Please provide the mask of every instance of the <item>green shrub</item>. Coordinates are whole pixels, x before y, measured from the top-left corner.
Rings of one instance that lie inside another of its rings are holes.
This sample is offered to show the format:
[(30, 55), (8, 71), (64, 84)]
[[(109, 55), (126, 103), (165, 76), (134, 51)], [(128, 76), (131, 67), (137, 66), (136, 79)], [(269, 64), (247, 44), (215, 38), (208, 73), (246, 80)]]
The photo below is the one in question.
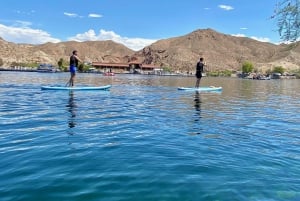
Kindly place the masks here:
[(230, 77), (232, 73), (232, 71), (228, 70), (224, 70), (222, 71), (207, 72), (206, 74), (207, 76), (216, 77), (222, 76), (223, 77)]
[(245, 61), (242, 66), (242, 72), (245, 73), (249, 73), (253, 71), (254, 67), (252, 63), (248, 61)]
[(206, 75), (209, 76), (214, 77), (218, 77), (219, 75), (219, 73), (217, 72), (207, 72)]
[(275, 73), (279, 73), (283, 74), (285, 70), (283, 67), (279, 66), (276, 67), (275, 66), (272, 72)]

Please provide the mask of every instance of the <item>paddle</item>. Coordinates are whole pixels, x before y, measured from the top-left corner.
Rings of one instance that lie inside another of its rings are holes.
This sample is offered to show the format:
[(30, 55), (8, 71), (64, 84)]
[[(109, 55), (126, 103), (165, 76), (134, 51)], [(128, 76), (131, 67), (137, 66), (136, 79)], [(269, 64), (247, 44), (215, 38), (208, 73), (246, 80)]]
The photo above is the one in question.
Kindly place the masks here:
[(71, 83), (70, 80), (71, 82), (70, 78), (69, 80), (65, 85), (65, 87), (70, 87)]

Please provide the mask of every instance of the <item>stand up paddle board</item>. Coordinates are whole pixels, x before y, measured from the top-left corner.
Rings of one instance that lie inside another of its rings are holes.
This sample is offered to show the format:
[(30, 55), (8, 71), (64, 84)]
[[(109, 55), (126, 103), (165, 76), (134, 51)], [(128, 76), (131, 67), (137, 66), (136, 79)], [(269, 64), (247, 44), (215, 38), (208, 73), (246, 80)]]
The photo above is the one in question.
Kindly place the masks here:
[(197, 88), (193, 87), (178, 87), (178, 90), (193, 91), (197, 91), (202, 92), (200, 91), (204, 92), (208, 92), (212, 91), (210, 92), (217, 91), (222, 91), (222, 87), (217, 87), (212, 86), (208, 87), (201, 87)]
[(71, 87), (55, 86), (42, 86), (41, 89), (44, 90), (109, 90), (111, 87), (111, 85), (107, 85), (103, 86), (81, 86)]

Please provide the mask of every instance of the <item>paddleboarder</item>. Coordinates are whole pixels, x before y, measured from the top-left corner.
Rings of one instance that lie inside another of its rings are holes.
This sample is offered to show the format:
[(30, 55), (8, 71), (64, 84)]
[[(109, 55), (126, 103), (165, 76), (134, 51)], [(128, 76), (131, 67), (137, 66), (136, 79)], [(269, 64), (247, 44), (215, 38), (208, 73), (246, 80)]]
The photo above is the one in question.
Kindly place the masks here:
[(196, 81), (195, 88), (199, 88), (200, 81), (202, 77), (202, 74), (204, 70), (204, 64), (205, 66), (204, 60), (205, 59), (201, 57), (197, 63), (196, 68), (196, 76), (197, 80)]
[(70, 79), (68, 83), (69, 86), (74, 86), (74, 82), (76, 74), (76, 71), (78, 67), (78, 63), (81, 62), (83, 62), (78, 58), (77, 54), (77, 50), (75, 50), (72, 53), (71, 57), (70, 55), (70, 71), (71, 75)]

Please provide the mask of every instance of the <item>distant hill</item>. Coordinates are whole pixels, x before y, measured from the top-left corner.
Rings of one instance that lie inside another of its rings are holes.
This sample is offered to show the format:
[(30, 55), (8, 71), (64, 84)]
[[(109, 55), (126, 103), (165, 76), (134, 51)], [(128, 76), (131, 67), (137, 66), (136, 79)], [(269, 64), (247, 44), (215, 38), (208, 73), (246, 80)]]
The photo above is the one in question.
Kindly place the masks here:
[(276, 45), (271, 43), (261, 42), (245, 37), (237, 37), (220, 33), (211, 29), (205, 29), (203, 30), (197, 30), (183, 36), (160, 40), (146, 47), (139, 51), (134, 51), (121, 44), (111, 41), (96, 41), (76, 42), (72, 41), (57, 43), (48, 43), (40, 45), (18, 44), (8, 42), (0, 38), (0, 57), (3, 61), (5, 66), (9, 66), (12, 62), (27, 63), (33, 62), (42, 63), (48, 63), (56, 65), (60, 58), (68, 61), (70, 54), (74, 49), (78, 50), (79, 56), (85, 61), (91, 62), (95, 61), (100, 62), (125, 63), (134, 60), (147, 64), (153, 64), (163, 67), (168, 67), (176, 71), (186, 72), (187, 71), (193, 71), (196, 63), (200, 57), (204, 57), (210, 71), (221, 70), (240, 70), (241, 66), (244, 61), (250, 61), (259, 69), (270, 69), (275, 66), (281, 66), (288, 69), (295, 69), (300, 67), (300, 49), (299, 42), (288, 45)]
[(184, 36), (161, 40), (135, 53), (135, 57), (144, 58), (144, 63), (151, 63), (172, 68), (181, 71), (194, 70), (196, 62), (199, 60), (199, 57), (204, 57), (210, 70), (222, 70), (226, 69), (231, 70), (238, 70), (241, 68), (243, 61), (250, 61), (258, 68), (271, 68), (271, 66), (281, 66), (288, 68), (296, 68), (300, 66), (300, 49), (299, 45), (295, 46), (289, 45), (277, 45), (259, 41), (244, 37), (237, 37), (220, 33), (217, 32), (211, 29), (207, 29), (203, 30), (197, 30)]
[(57, 62), (62, 58), (67, 61), (73, 50), (78, 50), (79, 57), (85, 61), (90, 62), (96, 61), (103, 62), (109, 62), (122, 63), (126, 62), (130, 59), (130, 55), (134, 54), (134, 51), (128, 48), (123, 45), (116, 43), (112, 41), (98, 41), (76, 42), (72, 41), (57, 43), (48, 43), (40, 45), (20, 44), (16, 44), (5, 41), (2, 39), (0, 39), (0, 57), (7, 67), (13, 62), (24, 63), (36, 62), (39, 63), (49, 63), (57, 66)]

